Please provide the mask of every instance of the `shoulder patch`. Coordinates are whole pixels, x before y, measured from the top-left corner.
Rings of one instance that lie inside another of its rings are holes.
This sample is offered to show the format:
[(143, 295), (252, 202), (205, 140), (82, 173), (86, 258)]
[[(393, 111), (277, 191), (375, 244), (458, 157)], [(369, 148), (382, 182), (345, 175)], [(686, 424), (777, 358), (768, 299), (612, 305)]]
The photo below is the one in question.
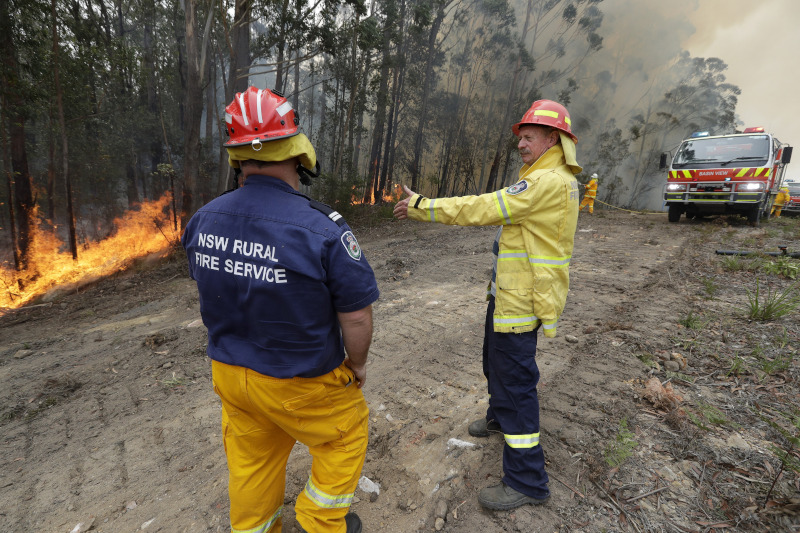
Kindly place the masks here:
[(516, 195), (521, 193), (528, 189), (528, 185), (527, 181), (522, 180), (506, 189), (506, 193), (510, 195)]
[(348, 231), (343, 233), (341, 237), (341, 242), (347, 251), (348, 255), (353, 259), (359, 262), (362, 255), (360, 247), (352, 231)]

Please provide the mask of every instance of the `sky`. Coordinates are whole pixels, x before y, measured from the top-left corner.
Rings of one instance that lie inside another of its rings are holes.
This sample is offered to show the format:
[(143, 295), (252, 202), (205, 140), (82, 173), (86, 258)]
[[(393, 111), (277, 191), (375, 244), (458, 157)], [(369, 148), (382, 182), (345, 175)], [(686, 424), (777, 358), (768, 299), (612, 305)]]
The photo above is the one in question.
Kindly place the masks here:
[(685, 49), (696, 57), (718, 57), (728, 64), (727, 81), (741, 88), (737, 113), (746, 126), (763, 126), (781, 141), (798, 148), (793, 154), (793, 160), (787, 168), (787, 177), (800, 179), (800, 30), (800, 0), (692, 0), (696, 10), (689, 10), (687, 15), (695, 30), (683, 43)]

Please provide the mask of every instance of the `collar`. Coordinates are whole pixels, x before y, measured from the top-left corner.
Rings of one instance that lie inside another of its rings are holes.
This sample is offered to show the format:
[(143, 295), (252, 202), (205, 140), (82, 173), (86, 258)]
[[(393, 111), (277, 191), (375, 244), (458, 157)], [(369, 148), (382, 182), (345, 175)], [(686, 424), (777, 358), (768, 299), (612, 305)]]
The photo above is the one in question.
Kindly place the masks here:
[(244, 182), (243, 187), (252, 186), (267, 186), (293, 193), (298, 193), (288, 183), (278, 178), (268, 175), (250, 174)]
[(556, 144), (550, 148), (543, 154), (531, 165), (524, 164), (519, 172), (520, 179), (529, 174), (535, 170), (552, 169), (561, 166), (566, 165), (566, 162), (563, 150), (560, 144)]
[(252, 174), (245, 181), (243, 187), (250, 185), (254, 187), (268, 187), (278, 189), (284, 192), (307, 199), (307, 200), (312, 201), (312, 199), (300, 192), (296, 190), (290, 185), (284, 181), (278, 178), (266, 175)]

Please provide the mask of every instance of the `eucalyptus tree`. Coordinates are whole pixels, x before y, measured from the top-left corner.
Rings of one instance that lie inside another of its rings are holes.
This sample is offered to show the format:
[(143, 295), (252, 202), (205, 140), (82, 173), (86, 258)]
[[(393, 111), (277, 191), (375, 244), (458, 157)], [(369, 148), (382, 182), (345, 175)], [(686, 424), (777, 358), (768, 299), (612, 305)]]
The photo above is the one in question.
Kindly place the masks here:
[(388, 156), (385, 152), (387, 137), (387, 121), (389, 121), (390, 95), (390, 72), (401, 60), (397, 53), (397, 44), (402, 35), (399, 29), (404, 26), (405, 0), (381, 0), (379, 4), (381, 13), (383, 38), (380, 49), (380, 69), (372, 85), (377, 85), (373, 119), (371, 144), (368, 159), (367, 177), (363, 198), (364, 203), (382, 197), (383, 190), (380, 183), (385, 183), (385, 175), (381, 178), (381, 171), (384, 158)]
[(412, 189), (416, 190), (419, 186), (421, 163), (423, 152), (425, 128), (429, 120), (430, 113), (429, 108), (431, 95), (436, 86), (437, 76), (435, 68), (443, 62), (442, 39), (440, 31), (451, 6), (457, 3), (461, 0), (432, 0), (419, 4), (416, 11), (416, 19), (420, 28), (419, 33), (424, 39), (421, 43), (418, 56), (422, 67), (419, 75), (420, 89), (418, 97), (420, 103), (417, 114), (416, 129), (413, 138), (413, 149), (414, 159), (410, 167)]
[[(503, 126), (497, 137), (491, 168), (484, 191), (489, 192), (502, 184), (498, 182), (501, 164), (505, 166), (504, 177), (508, 172), (510, 155), (516, 145), (509, 140), (508, 126), (530, 106), (531, 102), (545, 94), (552, 94), (551, 99), (558, 99), (562, 104), (569, 105), (570, 94), (579, 88), (573, 76), (585, 59), (602, 47), (602, 38), (598, 33), (603, 16), (598, 6), (603, 0), (527, 0), (525, 4), (525, 14), (520, 35), (520, 51), (509, 59), (512, 68), (504, 103), (504, 111), (500, 122)], [(529, 84), (528, 80), (533, 72), (537, 73)]]
[(667, 147), (678, 143), (693, 131), (706, 130), (716, 133), (731, 133), (736, 125), (735, 110), (741, 91), (739, 87), (726, 81), (725, 71), (728, 67), (721, 59), (691, 57), (688, 52), (682, 52), (668, 71), (675, 84), (660, 97), (650, 99), (645, 109), (632, 118), (629, 128), (632, 143), (636, 148), (636, 160), (629, 184), (630, 194), (625, 204), (630, 206), (639, 205), (647, 192), (660, 186), (661, 181), (654, 179), (660, 154)]
[(0, 106), (2, 110), (3, 146), (3, 160), (9, 197), (11, 240), (16, 270), (26, 270), (29, 265), (29, 254), (33, 236), (35, 205), (28, 147), (26, 141), (29, 123), (34, 119), (38, 110), (46, 107), (46, 90), (40, 82), (46, 67), (34, 58), (48, 55), (47, 46), (50, 42), (47, 21), (48, 5), (43, 2), (14, 2), (10, 0), (0, 0), (0, 67), (2, 74), (2, 83), (0, 87)]
[(516, 22), (513, 7), (504, 0), (480, 0), (469, 5), (464, 17), (454, 17), (456, 22), (460, 21), (449, 41), (452, 45), (447, 76), (446, 93), (451, 96), (447, 108), (440, 120), (443, 147), (440, 159), (438, 182), (438, 195), (462, 194), (479, 190), (485, 155), (487, 125), (495, 123), (494, 111), (492, 107), (495, 79), (504, 75), (497, 67), (496, 58), (512, 53), (514, 45), (513, 33)]

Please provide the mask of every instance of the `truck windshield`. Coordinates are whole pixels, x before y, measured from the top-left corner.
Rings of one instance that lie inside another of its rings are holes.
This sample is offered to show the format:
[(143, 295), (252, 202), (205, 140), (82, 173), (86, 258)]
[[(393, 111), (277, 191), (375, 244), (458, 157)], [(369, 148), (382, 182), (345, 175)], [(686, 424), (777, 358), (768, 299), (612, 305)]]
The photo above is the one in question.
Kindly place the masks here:
[(749, 166), (758, 166), (766, 164), (769, 159), (770, 151), (770, 143), (768, 135), (737, 135), (733, 136), (690, 139), (683, 142), (676, 153), (673, 163), (673, 168), (711, 168), (737, 161), (747, 162)]

